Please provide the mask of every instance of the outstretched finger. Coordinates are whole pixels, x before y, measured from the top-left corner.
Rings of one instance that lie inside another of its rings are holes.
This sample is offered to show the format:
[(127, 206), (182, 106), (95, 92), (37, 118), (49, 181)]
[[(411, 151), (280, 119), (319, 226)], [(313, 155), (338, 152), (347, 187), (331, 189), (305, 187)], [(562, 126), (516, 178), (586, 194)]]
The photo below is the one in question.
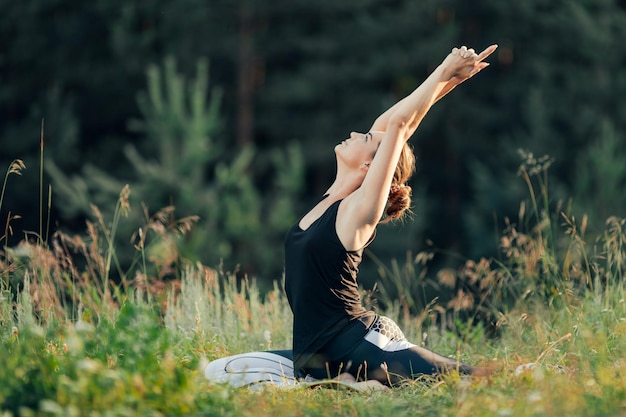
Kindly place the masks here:
[(482, 70), (490, 65), (489, 63), (481, 62), (479, 63), (477, 63), (470, 73), (470, 77), (474, 76), (476, 74)]
[(477, 58), (477, 62), (479, 62), (483, 60), (493, 53), (497, 48), (499, 46), (496, 44), (494, 44), (488, 47), (479, 54)]

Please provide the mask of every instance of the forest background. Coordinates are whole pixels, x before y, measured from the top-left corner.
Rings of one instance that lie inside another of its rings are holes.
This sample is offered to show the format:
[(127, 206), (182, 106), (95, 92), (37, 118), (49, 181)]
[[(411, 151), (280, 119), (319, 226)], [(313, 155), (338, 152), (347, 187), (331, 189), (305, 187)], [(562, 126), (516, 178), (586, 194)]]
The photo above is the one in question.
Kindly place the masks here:
[(366, 131), (375, 117), (418, 85), (454, 46), (465, 44), (480, 50), (493, 42), (500, 45), (488, 69), (447, 96), (433, 108), (412, 140), (418, 159), (418, 171), (411, 182), (414, 192), (413, 220), (394, 227), (382, 227), (363, 267), (366, 286), (376, 280), (374, 268), (425, 250), (434, 252), (434, 269), (455, 268), (466, 259), (499, 258), (499, 233), (519, 218), (529, 191), (517, 168), (523, 163), (550, 168), (550, 203), (578, 217), (590, 216), (589, 224), (600, 228), (607, 217), (626, 215), (626, 101), (626, 2), (617, 0), (526, 0), (521, 2), (441, 0), (274, 0), (266, 3), (249, 0), (145, 0), (140, 2), (55, 0), (0, 1), (0, 166), (9, 167), (12, 160), (22, 159), (27, 168), (7, 191), (0, 213), (4, 242), (13, 247), (25, 239), (51, 241), (55, 231), (82, 233), (96, 206), (112, 222), (116, 201), (125, 184), (130, 186), (130, 214), (119, 225), (117, 252), (124, 271), (137, 252), (130, 237), (156, 215), (196, 222), (192, 231), (180, 240), (160, 242), (148, 255), (162, 259), (160, 277), (168, 278), (169, 253), (252, 276), (267, 286), (282, 277), (282, 239), (288, 227), (327, 189), (335, 175), (333, 147), (353, 131)]

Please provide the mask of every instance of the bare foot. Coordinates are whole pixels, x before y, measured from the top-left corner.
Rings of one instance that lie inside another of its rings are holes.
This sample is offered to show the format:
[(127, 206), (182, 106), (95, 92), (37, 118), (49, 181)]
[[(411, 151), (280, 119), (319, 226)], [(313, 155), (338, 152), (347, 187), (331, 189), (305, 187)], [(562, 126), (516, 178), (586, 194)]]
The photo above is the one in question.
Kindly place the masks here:
[(357, 389), (363, 390), (363, 389), (375, 391), (383, 391), (390, 389), (377, 380), (369, 380), (357, 382), (355, 378), (351, 374), (347, 373), (341, 373), (336, 379), (342, 382), (347, 383), (353, 386)]
[(355, 382), (353, 385), (357, 387), (362, 389), (366, 389), (374, 391), (386, 391), (391, 389), (380, 382), (376, 380), (366, 380), (368, 381)]

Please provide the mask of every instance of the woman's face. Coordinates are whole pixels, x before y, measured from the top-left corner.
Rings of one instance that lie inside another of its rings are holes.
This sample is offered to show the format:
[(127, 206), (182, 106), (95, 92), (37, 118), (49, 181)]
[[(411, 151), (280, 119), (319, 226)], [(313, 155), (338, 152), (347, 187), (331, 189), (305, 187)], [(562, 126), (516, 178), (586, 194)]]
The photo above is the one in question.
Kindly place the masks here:
[(349, 167), (359, 168), (364, 164), (369, 164), (371, 162), (382, 139), (384, 132), (375, 132), (364, 133), (351, 132), (350, 137), (339, 144), (335, 146), (335, 152), (338, 160), (344, 163)]

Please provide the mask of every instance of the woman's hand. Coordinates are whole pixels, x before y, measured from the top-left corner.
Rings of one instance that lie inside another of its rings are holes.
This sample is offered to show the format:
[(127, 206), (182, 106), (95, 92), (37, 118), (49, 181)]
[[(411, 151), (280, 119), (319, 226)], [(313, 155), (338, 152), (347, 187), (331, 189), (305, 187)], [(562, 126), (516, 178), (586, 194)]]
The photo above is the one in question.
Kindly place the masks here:
[[(464, 45), (460, 48), (454, 48), (451, 53), (447, 56), (437, 69), (436, 73), (430, 75), (435, 77), (437, 83), (443, 84), (443, 86), (433, 99), (435, 103), (460, 84), (488, 66), (488, 64), (482, 61), (489, 56), (496, 50), (497, 45), (493, 44), (477, 55), (473, 49), (468, 49)], [(377, 118), (370, 129), (370, 131), (386, 131), (390, 117), (405, 101), (410, 100), (411, 96), (415, 94), (417, 90), (411, 94), (392, 106)], [(412, 108), (419, 107), (419, 105), (413, 105)]]
[(490, 64), (482, 61), (496, 50), (497, 45), (491, 45), (477, 55), (473, 48), (468, 49), (465, 45), (458, 48), (453, 48), (451, 52), (441, 64), (444, 68), (445, 80), (452, 84), (457, 85), (470, 78), (488, 66)]
[(496, 50), (497, 45), (493, 44), (477, 55), (473, 49), (468, 49), (464, 45), (460, 48), (454, 48), (442, 64), (444, 67), (444, 78), (447, 82), (435, 101), (439, 100), (464, 81), (468, 79), (488, 66), (490, 63), (481, 62)]

